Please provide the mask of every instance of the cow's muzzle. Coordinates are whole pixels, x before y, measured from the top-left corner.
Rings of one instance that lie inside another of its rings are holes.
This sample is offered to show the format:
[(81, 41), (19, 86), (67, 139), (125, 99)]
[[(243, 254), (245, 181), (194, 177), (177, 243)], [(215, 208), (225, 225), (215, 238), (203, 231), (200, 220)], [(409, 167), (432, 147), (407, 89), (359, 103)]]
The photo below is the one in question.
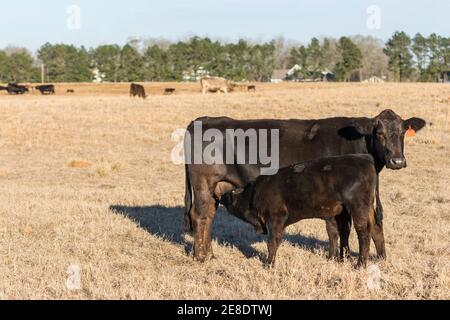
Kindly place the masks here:
[(386, 166), (387, 168), (395, 170), (399, 170), (407, 167), (407, 163), (405, 158), (403, 157), (399, 158), (392, 158), (387, 161)]

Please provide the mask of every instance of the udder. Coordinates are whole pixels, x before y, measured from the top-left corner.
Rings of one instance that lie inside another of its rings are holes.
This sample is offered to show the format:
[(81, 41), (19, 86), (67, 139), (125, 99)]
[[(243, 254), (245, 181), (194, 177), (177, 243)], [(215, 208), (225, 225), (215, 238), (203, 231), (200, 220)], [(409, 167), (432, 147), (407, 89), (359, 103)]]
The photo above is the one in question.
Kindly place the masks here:
[(215, 189), (214, 194), (216, 198), (216, 199), (220, 199), (223, 195), (232, 191), (236, 189), (236, 186), (228, 182), (222, 182), (218, 183)]

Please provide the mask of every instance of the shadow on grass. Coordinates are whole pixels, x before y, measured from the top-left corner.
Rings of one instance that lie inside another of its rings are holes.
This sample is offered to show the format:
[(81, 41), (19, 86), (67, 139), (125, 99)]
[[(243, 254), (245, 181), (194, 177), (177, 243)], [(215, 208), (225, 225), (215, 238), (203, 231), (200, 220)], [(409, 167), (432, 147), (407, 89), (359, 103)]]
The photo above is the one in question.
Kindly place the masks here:
[[(161, 237), (175, 244), (184, 246), (186, 253), (192, 252), (192, 243), (188, 242), (183, 235), (182, 221), (185, 210), (184, 207), (165, 207), (161, 206), (133, 207), (121, 206), (118, 205), (109, 207), (112, 211), (128, 218), (153, 235)], [(266, 241), (266, 236), (256, 235), (253, 229), (245, 223), (230, 215), (223, 209), (219, 207), (213, 226), (212, 237), (220, 246), (231, 246), (235, 247), (243, 253), (247, 258), (258, 257), (263, 261), (265, 258), (265, 254), (253, 248), (252, 244)], [(299, 234), (287, 234), (284, 239), (294, 245), (313, 252), (320, 250), (328, 250), (328, 242), (311, 237), (306, 237)]]

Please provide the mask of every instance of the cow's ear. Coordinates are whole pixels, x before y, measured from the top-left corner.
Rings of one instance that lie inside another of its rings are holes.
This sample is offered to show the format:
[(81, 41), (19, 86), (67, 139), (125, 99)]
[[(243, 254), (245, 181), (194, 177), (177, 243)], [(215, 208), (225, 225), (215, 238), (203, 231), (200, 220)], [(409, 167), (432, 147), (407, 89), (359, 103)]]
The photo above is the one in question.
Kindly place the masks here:
[(243, 188), (239, 188), (232, 191), (233, 196), (234, 195), (238, 195), (244, 192), (244, 189)]
[(416, 132), (420, 131), (420, 130), (426, 126), (426, 122), (424, 119), (418, 118), (412, 118), (404, 121), (404, 126), (405, 130), (412, 129)]
[(361, 135), (368, 135), (372, 134), (376, 125), (376, 120), (367, 118), (360, 118), (362, 119), (358, 119), (353, 122), (353, 125), (357, 132)]

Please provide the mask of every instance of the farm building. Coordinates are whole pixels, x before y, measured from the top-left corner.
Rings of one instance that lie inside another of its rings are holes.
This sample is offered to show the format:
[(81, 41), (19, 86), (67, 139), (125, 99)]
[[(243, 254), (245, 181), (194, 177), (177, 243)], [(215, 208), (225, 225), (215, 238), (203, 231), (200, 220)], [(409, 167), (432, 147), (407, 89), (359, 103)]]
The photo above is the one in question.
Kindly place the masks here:
[(188, 70), (183, 72), (183, 81), (188, 82), (194, 82), (198, 81), (202, 78), (205, 77), (210, 76), (210, 72), (202, 67), (201, 67), (197, 70)]
[(291, 69), (283, 69), (275, 70), (273, 74), (271, 82), (274, 83), (279, 83), (285, 81), (294, 81), (298, 82), (305, 81), (305, 82), (310, 81), (323, 81), (325, 82), (334, 80), (334, 74), (330, 70), (326, 69), (318, 73), (311, 70), (306, 71), (307, 77), (302, 71), (302, 67), (298, 65), (294, 65)]
[(287, 69), (276, 69), (278, 70), (274, 70), (271, 80), (272, 83), (280, 83), (284, 81), (286, 81), (286, 77), (289, 70)]

